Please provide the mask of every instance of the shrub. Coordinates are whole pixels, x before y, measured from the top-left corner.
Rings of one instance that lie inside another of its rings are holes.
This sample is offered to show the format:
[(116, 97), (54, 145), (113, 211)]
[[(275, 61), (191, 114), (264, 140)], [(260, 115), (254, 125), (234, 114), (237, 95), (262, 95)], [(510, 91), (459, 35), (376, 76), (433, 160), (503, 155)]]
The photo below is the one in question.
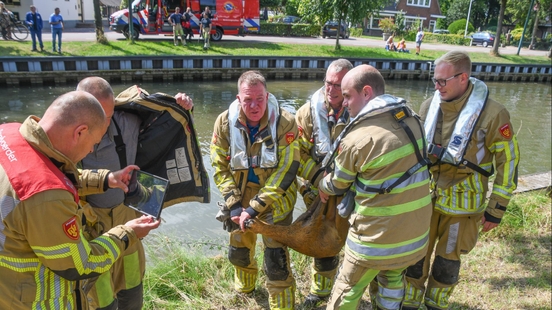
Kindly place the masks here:
[(362, 28), (351, 28), (349, 29), (350, 31), (350, 36), (353, 37), (361, 37), (363, 32)]
[[(448, 29), (451, 34), (464, 34), (466, 25), (466, 19), (461, 19), (454, 22), (449, 25)], [(474, 28), (472, 24), (468, 22), (468, 33), (474, 32)]]
[(389, 18), (380, 19), (378, 26), (384, 33), (393, 33), (397, 28), (397, 26), (395, 24), (393, 19), (388, 17)]
[(262, 22), (259, 34), (264, 35), (285, 36), (316, 37), (320, 35), (321, 31), (321, 26), (317, 25), (305, 24), (295, 24), (273, 23), (266, 23)]

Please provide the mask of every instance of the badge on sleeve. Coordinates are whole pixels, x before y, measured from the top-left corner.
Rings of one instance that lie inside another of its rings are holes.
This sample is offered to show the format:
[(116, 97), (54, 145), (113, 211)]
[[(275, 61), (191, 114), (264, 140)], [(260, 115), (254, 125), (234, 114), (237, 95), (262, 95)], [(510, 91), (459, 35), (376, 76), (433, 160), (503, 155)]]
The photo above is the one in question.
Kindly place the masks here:
[(505, 138), (507, 139), (511, 139), (512, 135), (512, 134), (509, 122), (508, 124), (507, 122), (506, 124), (502, 125), (499, 129), (500, 134)]
[(213, 133), (212, 142), (212, 144), (216, 144), (217, 142), (217, 134), (215, 133)]
[(301, 137), (303, 136), (303, 128), (300, 126), (298, 126), (298, 136)]
[(77, 222), (77, 218), (78, 217), (74, 216), (73, 217), (66, 221), (62, 226), (65, 233), (70, 239), (74, 240), (78, 240), (79, 238), (79, 232)]
[(286, 135), (286, 141), (288, 144), (288, 145), (292, 143), (295, 139), (295, 136), (293, 132), (288, 132)]

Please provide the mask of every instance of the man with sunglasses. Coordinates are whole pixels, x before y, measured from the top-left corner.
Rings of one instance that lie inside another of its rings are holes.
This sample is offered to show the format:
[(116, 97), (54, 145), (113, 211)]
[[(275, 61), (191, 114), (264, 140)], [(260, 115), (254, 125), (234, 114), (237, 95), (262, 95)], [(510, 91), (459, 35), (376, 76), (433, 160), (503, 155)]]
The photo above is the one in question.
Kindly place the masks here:
[[(424, 302), (427, 309), (448, 309), (450, 296), (459, 280), (460, 262), (460, 255), (467, 254), (475, 247), (480, 227), (485, 232), (492, 230), (500, 223), (513, 192), (517, 185), (517, 172), (519, 160), (519, 149), (509, 113), (504, 106), (489, 98), (487, 87), (484, 82), (470, 77), (472, 65), (468, 53), (456, 50), (447, 53), (435, 61), (434, 82), (436, 91), (433, 97), (423, 103), (419, 112), (424, 124), (430, 160), (432, 201), (434, 209), (431, 222), (427, 256), (406, 270), (407, 283), (403, 309), (418, 309)], [(489, 177), (494, 173), (495, 177), (489, 199), (486, 204)], [(435, 258), (430, 261), (435, 248)]]
[[(301, 184), (300, 190), (307, 208), (312, 203), (318, 191), (315, 187), (324, 174), (321, 168), (321, 161), (330, 150), (333, 143), (345, 127), (349, 121), (349, 112), (342, 106), (343, 98), (341, 87), (341, 82), (346, 73), (354, 67), (347, 59), (337, 59), (330, 64), (325, 74), (324, 85), (312, 95), (310, 101), (305, 104), (297, 111), (296, 120), (299, 130), (299, 138), (301, 150), (301, 163), (298, 174)], [(305, 305), (315, 305), (329, 296), (339, 262), (339, 256), (324, 258), (315, 258), (311, 270), (311, 287), (310, 292), (305, 301)], [(338, 198), (334, 196), (330, 202), (330, 206), (335, 208), (338, 202)]]

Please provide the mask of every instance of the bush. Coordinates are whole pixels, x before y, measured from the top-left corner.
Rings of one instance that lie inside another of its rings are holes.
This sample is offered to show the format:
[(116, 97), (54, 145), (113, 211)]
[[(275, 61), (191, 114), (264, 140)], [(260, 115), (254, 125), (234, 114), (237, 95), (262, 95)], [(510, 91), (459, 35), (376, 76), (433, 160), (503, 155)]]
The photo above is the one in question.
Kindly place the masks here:
[[(464, 34), (466, 25), (466, 19), (460, 19), (450, 24), (448, 28), (450, 34)], [(468, 33), (474, 32), (474, 28), (472, 24), (470, 22), (468, 25)]]
[(442, 34), (426, 33), (424, 36), (424, 41), (429, 42), (435, 42), (456, 45), (465, 46), (469, 46), (470, 44), (471, 39), (469, 38), (464, 38), (463, 34)]
[(318, 37), (321, 33), (321, 26), (317, 25), (305, 24), (295, 24), (273, 23), (266, 23), (262, 22), (259, 34), (263, 35), (286, 36), (312, 37)]
[(353, 37), (361, 37), (363, 32), (362, 28), (351, 28), (349, 29), (350, 31), (350, 36)]

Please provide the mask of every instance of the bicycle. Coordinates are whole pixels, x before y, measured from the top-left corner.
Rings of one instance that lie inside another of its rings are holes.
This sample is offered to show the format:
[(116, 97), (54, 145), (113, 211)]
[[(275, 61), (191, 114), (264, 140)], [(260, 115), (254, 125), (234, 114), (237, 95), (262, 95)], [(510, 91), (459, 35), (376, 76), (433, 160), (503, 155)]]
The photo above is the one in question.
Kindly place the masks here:
[(9, 30), (10, 28), (10, 33), (8, 34), (3, 28), (1, 32), (3, 34), (2, 35), (5, 40), (10, 40), (23, 41), (27, 39), (29, 35), (29, 30), (27, 26), (21, 21), (16, 20), (15, 18), (11, 17), (10, 25)]

